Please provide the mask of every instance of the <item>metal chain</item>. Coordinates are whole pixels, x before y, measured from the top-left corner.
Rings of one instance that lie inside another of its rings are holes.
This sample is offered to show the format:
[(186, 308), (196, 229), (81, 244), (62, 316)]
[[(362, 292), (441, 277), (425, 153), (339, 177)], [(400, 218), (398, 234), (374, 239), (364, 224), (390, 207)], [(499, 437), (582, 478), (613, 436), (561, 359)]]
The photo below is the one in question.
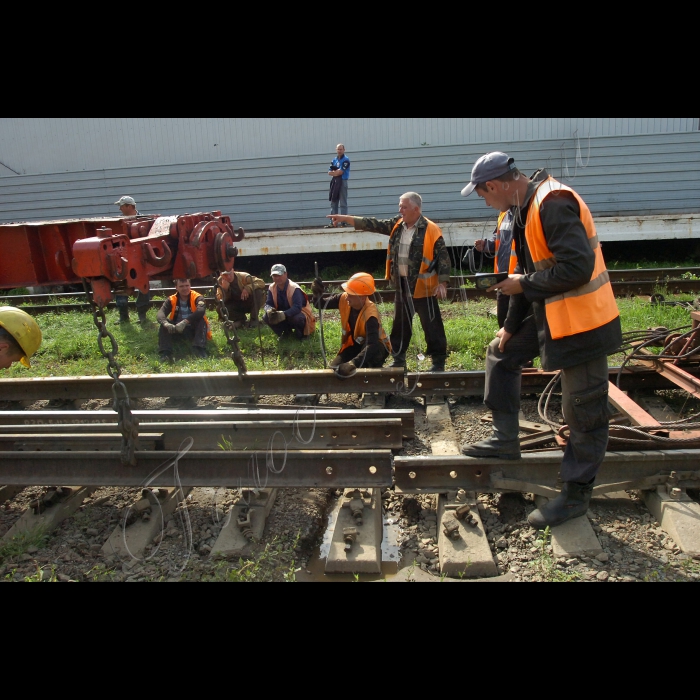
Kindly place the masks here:
[[(106, 319), (104, 307), (99, 307), (95, 302), (87, 280), (83, 278), (82, 282), (86, 296), (92, 308), (94, 323), (98, 330), (98, 346), (102, 354), (107, 360), (107, 372), (114, 381), (112, 386), (113, 402), (113, 409), (118, 415), (118, 422), (122, 436), (121, 449), (121, 464), (135, 466), (136, 464), (135, 451), (138, 438), (139, 419), (132, 414), (128, 392), (124, 383), (119, 379), (122, 369), (115, 357), (118, 353), (118, 345), (116, 340), (106, 327)], [(105, 349), (104, 338), (109, 338), (110, 350)]]
[(224, 302), (225, 292), (223, 288), (218, 281), (221, 273), (217, 271), (217, 278), (214, 283), (213, 290), (214, 296), (218, 304), (218, 308), (228, 345), (232, 348), (231, 356), (238, 370), (240, 376), (247, 376), (247, 367), (239, 346), (239, 342), (234, 324), (229, 318), (228, 310)]

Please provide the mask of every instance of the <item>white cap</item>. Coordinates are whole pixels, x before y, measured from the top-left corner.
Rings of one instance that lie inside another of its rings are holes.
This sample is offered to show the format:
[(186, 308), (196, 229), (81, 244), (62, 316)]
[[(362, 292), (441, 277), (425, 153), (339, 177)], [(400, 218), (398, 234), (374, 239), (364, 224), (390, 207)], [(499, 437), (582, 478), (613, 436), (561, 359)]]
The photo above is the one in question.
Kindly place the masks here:
[(114, 203), (114, 204), (118, 206), (125, 205), (134, 205), (134, 207), (136, 203), (133, 197), (129, 196), (122, 196), (119, 200)]
[(276, 264), (272, 266), (271, 271), (271, 275), (278, 275), (285, 274), (287, 271), (285, 266), (281, 264)]

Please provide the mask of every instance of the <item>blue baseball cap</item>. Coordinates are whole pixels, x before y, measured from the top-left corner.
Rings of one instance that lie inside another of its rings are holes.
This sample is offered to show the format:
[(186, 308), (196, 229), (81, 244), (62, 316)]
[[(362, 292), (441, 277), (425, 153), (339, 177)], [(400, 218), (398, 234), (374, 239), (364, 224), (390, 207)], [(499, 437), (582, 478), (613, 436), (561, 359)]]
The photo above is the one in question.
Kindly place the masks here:
[(461, 196), (466, 196), (470, 195), (478, 184), (482, 184), (490, 180), (500, 177), (511, 170), (515, 169), (514, 158), (509, 157), (506, 153), (496, 151), (485, 154), (478, 159), (472, 169), (470, 183), (465, 186), (461, 191)]

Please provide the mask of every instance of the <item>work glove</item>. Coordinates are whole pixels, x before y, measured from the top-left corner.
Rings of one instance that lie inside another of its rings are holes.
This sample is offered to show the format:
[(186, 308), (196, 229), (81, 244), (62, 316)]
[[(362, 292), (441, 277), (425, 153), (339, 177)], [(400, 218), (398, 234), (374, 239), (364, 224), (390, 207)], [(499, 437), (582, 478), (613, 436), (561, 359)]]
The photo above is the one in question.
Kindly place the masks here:
[(178, 334), (179, 333), (183, 333), (189, 324), (186, 320), (183, 320), (178, 323), (174, 326)]
[(286, 317), (283, 311), (278, 311), (277, 310), (268, 312), (268, 321), (270, 325), (276, 325), (284, 321)]
[(321, 296), (325, 291), (325, 286), (321, 279), (317, 277), (313, 281), (311, 285), (311, 290), (314, 296)]
[(351, 362), (346, 362), (339, 365), (335, 370), (338, 377), (343, 378), (348, 378), (354, 375), (357, 371), (357, 367)]
[(169, 334), (173, 334), (176, 333), (176, 329), (174, 325), (173, 324), (168, 322), (165, 322), (162, 324), (164, 328)]

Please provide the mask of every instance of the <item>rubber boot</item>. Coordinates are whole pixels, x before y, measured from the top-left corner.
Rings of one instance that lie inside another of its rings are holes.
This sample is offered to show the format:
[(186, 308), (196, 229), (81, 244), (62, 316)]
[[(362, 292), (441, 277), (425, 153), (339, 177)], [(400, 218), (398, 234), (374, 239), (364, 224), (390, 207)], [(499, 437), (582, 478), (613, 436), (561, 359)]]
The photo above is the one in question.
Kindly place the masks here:
[(559, 495), (538, 509), (531, 512), (528, 517), (528, 521), (533, 528), (542, 529), (548, 526), (553, 527), (561, 524), (571, 519), (585, 515), (588, 509), (593, 487), (593, 480), (587, 484), (582, 484), (575, 482), (565, 482)]
[(147, 309), (138, 309), (139, 323), (144, 327), (152, 327), (156, 325), (147, 318)]
[(445, 372), (445, 366), (446, 356), (436, 356), (438, 355), (432, 357), (432, 365), (428, 371), (429, 372)]
[(461, 451), (463, 455), (473, 457), (489, 457), (515, 460), (520, 458), (519, 425), (519, 414), (496, 411), (492, 411), (493, 431), (490, 438), (475, 444), (466, 444), (462, 446)]
[(115, 325), (126, 324), (130, 323), (130, 319), (128, 309), (119, 308), (119, 320), (115, 321)]

